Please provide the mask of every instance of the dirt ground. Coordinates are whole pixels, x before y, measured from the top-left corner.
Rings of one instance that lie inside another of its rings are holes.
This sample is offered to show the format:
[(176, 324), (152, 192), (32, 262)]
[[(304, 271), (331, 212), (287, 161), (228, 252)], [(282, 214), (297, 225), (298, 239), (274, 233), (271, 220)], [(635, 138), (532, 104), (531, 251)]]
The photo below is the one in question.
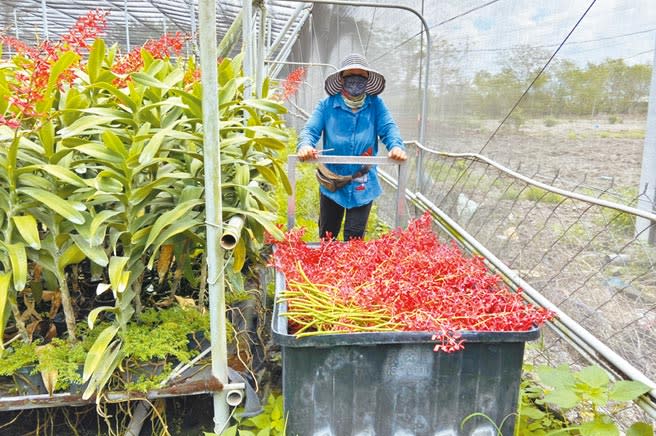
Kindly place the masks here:
[(556, 177), (562, 181), (576, 184), (584, 182), (595, 187), (622, 189), (639, 186), (642, 157), (645, 139), (646, 121), (645, 117), (624, 118), (619, 122), (611, 123), (608, 116), (596, 119), (555, 119), (555, 124), (548, 127), (546, 119), (528, 120), (518, 128), (506, 123), (487, 144), (488, 140), (499, 124), (498, 120), (476, 122), (474, 128), (458, 129), (448, 124), (441, 127), (428, 125), (426, 136), (427, 145), (443, 151), (480, 153), (528, 176), (539, 175), (547, 179)]

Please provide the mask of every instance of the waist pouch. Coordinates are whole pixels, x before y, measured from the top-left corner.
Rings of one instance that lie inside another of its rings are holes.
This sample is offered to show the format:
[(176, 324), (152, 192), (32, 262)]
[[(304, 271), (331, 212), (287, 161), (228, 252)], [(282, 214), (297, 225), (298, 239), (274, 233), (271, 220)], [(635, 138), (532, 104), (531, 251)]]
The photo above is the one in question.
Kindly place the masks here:
[(370, 167), (366, 164), (354, 174), (346, 176), (339, 175), (331, 171), (323, 164), (318, 164), (316, 172), (316, 177), (320, 184), (330, 192), (334, 192), (348, 184), (354, 179), (360, 177), (369, 172)]

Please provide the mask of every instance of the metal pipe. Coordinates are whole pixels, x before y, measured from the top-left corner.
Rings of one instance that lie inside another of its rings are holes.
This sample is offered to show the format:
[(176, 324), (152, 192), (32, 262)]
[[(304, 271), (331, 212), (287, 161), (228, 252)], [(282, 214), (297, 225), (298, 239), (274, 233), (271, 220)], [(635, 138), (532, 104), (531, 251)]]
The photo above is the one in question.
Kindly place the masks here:
[[(300, 31), (310, 14), (309, 10), (305, 10), (302, 12), (302, 16), (296, 26), (292, 32), (292, 36), (286, 41), (283, 47), (280, 51), (276, 57), (275, 61), (281, 61), (289, 56), (293, 46), (297, 39)], [(270, 76), (273, 77), (277, 76), (279, 72), (283, 65), (277, 65), (272, 69), (270, 71)]]
[(407, 143), (413, 143), (422, 150), (436, 155), (449, 157), (462, 158), (470, 158), (482, 161), (496, 168), (513, 177), (540, 188), (546, 191), (600, 206), (614, 209), (621, 212), (627, 213), (641, 217), (652, 222), (656, 222), (656, 214), (647, 211), (613, 202), (561, 189), (532, 179), (507, 168), (483, 155), (472, 153), (456, 153), (440, 152), (436, 150), (428, 148), (415, 141), (410, 141)]
[(294, 11), (282, 29), (278, 34), (275, 40), (270, 46), (266, 55), (267, 58), (271, 57), (274, 53), (278, 46), (282, 41), (284, 37), (293, 24), (304, 9), (311, 7), (310, 5), (303, 4), (299, 4)]
[(325, 67), (329, 67), (335, 70), (336, 72), (338, 68), (332, 64), (325, 63), (303, 62), (282, 61), (272, 60), (265, 60), (265, 63), (275, 64), (290, 65), (296, 65), (312, 67), (314, 66)]
[(124, 22), (125, 26), (126, 42), (126, 46), (127, 52), (130, 52), (131, 50), (130, 36), (129, 29), (129, 20), (128, 1), (124, 0)]
[(49, 38), (48, 23), (47, 4), (47, 0), (42, 0), (41, 3), (42, 11), (43, 33), (43, 38), (46, 40), (50, 39)]
[[(235, 383), (223, 384), (214, 377), (191, 379), (182, 383), (171, 386), (142, 393), (130, 391), (108, 392), (102, 395), (101, 402), (118, 402), (147, 400), (214, 393), (218, 391), (227, 392), (245, 389), (245, 383)], [(95, 403), (96, 399), (92, 398), (84, 400), (81, 393), (77, 394), (66, 392), (51, 394), (38, 394), (18, 396), (8, 396), (0, 398), (0, 410), (9, 411), (67, 406), (77, 406)]]
[(472, 250), (485, 258), (493, 268), (501, 273), (517, 286), (523, 290), (524, 294), (536, 303), (556, 313), (556, 321), (561, 324), (574, 334), (580, 345), (589, 346), (630, 379), (642, 382), (650, 388), (650, 394), (656, 402), (656, 383), (603, 343), (574, 320), (567, 315), (538, 291), (520, 277), (515, 271), (508, 267), (434, 204), (422, 194), (417, 192), (414, 196), (420, 204), (437, 216), (447, 225), (449, 232), (458, 236), (458, 240), (467, 244)]
[(195, 0), (189, 0), (190, 10), (190, 16), (191, 36), (192, 52), (194, 56), (198, 55), (197, 39), (198, 35), (197, 34), (196, 15), (195, 8)]
[(421, 118), (419, 138), (419, 142), (423, 144), (425, 135), (426, 116), (428, 96), (428, 82), (430, 67), (430, 59), (432, 46), (429, 26), (421, 13), (410, 7), (401, 4), (387, 3), (379, 3), (335, 0), (278, 0), (285, 2), (299, 2), (317, 4), (325, 4), (380, 8), (400, 9), (408, 11), (417, 16), (421, 21), (426, 34), (427, 46), (426, 63), (425, 67), (424, 86), (424, 93), (422, 97), (421, 110)]
[(253, 17), (252, 10), (252, 0), (242, 0), (243, 4), (243, 10), (242, 8), (243, 17), (242, 38), (243, 50), (245, 54), (243, 66), (245, 76), (251, 79), (244, 84), (244, 98), (248, 99), (253, 95), (252, 85), (252, 81), (254, 70), (254, 58), (252, 36)]
[[(217, 63), (216, 0), (199, 0), (199, 27), (201, 76), (203, 97), (204, 175), (206, 214), (207, 255), (210, 328), (212, 375), (223, 384), (228, 384), (227, 350), (223, 251), (218, 242), (222, 231), (222, 210), (219, 114)], [(226, 390), (213, 394), (214, 412), (214, 431), (219, 434), (228, 423), (230, 417)]]
[(17, 15), (17, 10), (15, 9), (13, 10), (14, 18), (15, 33), (15, 37), (18, 41), (20, 38), (20, 34)]
[[(656, 196), (656, 51), (655, 49), (652, 67), (652, 71), (646, 127), (646, 132), (643, 149), (641, 172), (641, 176), (639, 188), (640, 198), (639, 196), (637, 207), (646, 211), (654, 211)], [(642, 219), (637, 219), (635, 225), (635, 233), (641, 240), (654, 243), (656, 239), (656, 230), (652, 225), (653, 222), (648, 222)]]
[(264, 79), (264, 69), (265, 47), (265, 39), (266, 33), (265, 24), (267, 20), (267, 11), (265, 3), (263, 1), (259, 6), (259, 21), (258, 36), (256, 50), (257, 55), (256, 58), (256, 73), (255, 77), (256, 85), (256, 94), (258, 98), (263, 98), (262, 91)]

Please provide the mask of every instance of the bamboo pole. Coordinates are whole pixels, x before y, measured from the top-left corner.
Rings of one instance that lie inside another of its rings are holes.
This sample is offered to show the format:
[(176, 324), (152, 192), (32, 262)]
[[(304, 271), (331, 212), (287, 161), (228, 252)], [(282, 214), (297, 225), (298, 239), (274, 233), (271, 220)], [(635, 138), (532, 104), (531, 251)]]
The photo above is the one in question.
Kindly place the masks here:
[[(208, 281), (212, 370), (212, 375), (223, 384), (228, 384), (227, 357), (226, 328), (223, 249), (219, 245), (219, 238), (222, 233), (222, 222), (220, 146), (218, 99), (217, 47), (216, 20), (216, 0), (199, 0), (199, 28), (201, 76), (203, 91), (203, 114), (206, 220)], [(214, 433), (221, 433), (229, 422), (229, 410), (226, 390), (213, 394), (214, 412)]]

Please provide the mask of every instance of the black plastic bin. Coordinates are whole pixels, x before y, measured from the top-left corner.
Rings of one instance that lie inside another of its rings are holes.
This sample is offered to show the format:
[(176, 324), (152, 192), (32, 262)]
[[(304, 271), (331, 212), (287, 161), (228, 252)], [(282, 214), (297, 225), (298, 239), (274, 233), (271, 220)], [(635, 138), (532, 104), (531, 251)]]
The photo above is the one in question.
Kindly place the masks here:
[[(498, 432), (490, 421), (494, 422), (504, 436), (513, 435), (518, 399), (525, 342), (539, 338), (539, 329), (523, 332), (484, 332), (463, 334), (466, 349), (454, 353), (434, 352), (432, 334), (416, 332), (364, 333), (323, 335), (298, 339), (288, 333), (286, 318), (280, 314), (287, 309), (283, 303), (275, 306), (272, 329), (274, 342), (281, 346), (283, 362), (283, 391), (285, 411), (288, 415), (287, 435), (356, 436), (374, 435), (383, 436), (434, 435), (445, 436), (497, 436)], [(276, 297), (285, 284), (282, 274), (276, 273)], [(461, 428), (462, 420), (474, 413), (484, 414), (489, 420), (481, 416), (473, 417)]]

